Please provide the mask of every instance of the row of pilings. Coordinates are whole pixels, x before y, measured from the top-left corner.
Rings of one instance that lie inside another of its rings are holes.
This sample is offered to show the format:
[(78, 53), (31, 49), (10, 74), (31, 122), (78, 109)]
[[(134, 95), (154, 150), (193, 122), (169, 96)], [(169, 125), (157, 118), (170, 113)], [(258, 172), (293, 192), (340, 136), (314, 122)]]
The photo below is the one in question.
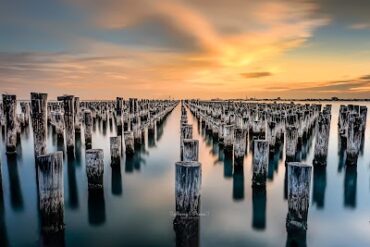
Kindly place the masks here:
[(201, 164), (199, 161), (199, 141), (194, 139), (193, 138), (193, 130), (192, 125), (188, 124), (187, 112), (183, 101), (181, 103), (180, 134), (180, 161), (176, 162), (175, 167), (175, 194), (176, 210), (175, 217), (173, 222), (174, 230), (176, 234), (176, 246), (199, 246), (200, 207), (201, 195), (201, 187), (202, 173)]
[[(285, 197), (288, 201), (288, 212), (286, 220), (287, 240), (287, 246), (306, 246), (307, 219), (310, 197), (312, 171), (319, 174), (326, 169), (328, 152), (331, 120), (331, 105), (288, 103), (266, 103), (223, 101), (210, 101), (190, 100), (184, 102), (198, 121), (198, 128), (206, 134), (212, 137), (223, 151), (225, 158), (233, 160), (234, 166), (230, 171), (236, 174), (243, 173), (243, 164), (248, 144), (253, 154), (252, 160), (253, 176), (252, 174), (253, 208), (253, 225), (256, 229), (265, 227), (265, 204), (254, 203), (254, 198), (266, 198), (266, 179), (269, 167), (269, 160), (278, 154), (278, 159), (282, 158), (281, 151), (285, 146), (285, 163), (286, 167), (285, 182)], [(346, 174), (348, 170), (356, 170), (357, 158), (363, 144), (367, 107), (350, 105), (340, 107), (338, 128), (341, 139), (340, 145), (345, 154)], [(313, 165), (304, 164), (313, 141), (314, 149)], [(324, 199), (314, 198), (314, 202), (322, 204)], [(234, 198), (243, 197), (243, 192), (238, 194)], [(234, 186), (238, 182), (235, 177)], [(354, 191), (346, 191), (350, 194)], [(314, 190), (318, 189), (315, 184)], [(316, 197), (318, 192), (314, 191)], [(323, 196), (323, 192), (319, 194)]]
[[(47, 93), (31, 93), (30, 101), (17, 101), (16, 95), (3, 95), (3, 100), (0, 104), (0, 126), (6, 139), (6, 156), (11, 157), (17, 157), (17, 145), (21, 141), (20, 134), (28, 128), (32, 126), (33, 133), (37, 191), (40, 220), (41, 226), (42, 240), (45, 245), (63, 245), (59, 242), (64, 234), (64, 197), (63, 174), (64, 155), (63, 151), (47, 152), (47, 139), (48, 127), (52, 130), (59, 144), (66, 145), (68, 160), (76, 156), (76, 136), (84, 134), (86, 173), (89, 193), (89, 197), (99, 198), (103, 200), (103, 194), (104, 154), (102, 149), (97, 148), (93, 149), (93, 127), (96, 121), (103, 121), (103, 128), (108, 128), (108, 123), (114, 123), (117, 128), (117, 136), (110, 137), (109, 142), (112, 169), (120, 165), (122, 156), (130, 157), (135, 154), (135, 150), (144, 144), (146, 133), (153, 138), (157, 134), (157, 129), (167, 116), (179, 102), (168, 100), (140, 100), (132, 98), (125, 100), (118, 96), (115, 101), (83, 101), (72, 95), (65, 95), (58, 97), (56, 101), (48, 101)], [(0, 167), (0, 179), (1, 177), (1, 165)]]

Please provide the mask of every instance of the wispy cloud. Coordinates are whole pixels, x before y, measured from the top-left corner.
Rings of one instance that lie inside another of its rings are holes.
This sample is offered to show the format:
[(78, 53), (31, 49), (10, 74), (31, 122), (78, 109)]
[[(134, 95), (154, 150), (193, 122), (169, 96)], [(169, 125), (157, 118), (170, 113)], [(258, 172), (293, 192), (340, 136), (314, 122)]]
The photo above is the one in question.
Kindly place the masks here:
[(272, 73), (268, 72), (251, 72), (247, 73), (241, 73), (241, 76), (248, 79), (251, 78), (259, 78), (263, 77), (272, 76)]

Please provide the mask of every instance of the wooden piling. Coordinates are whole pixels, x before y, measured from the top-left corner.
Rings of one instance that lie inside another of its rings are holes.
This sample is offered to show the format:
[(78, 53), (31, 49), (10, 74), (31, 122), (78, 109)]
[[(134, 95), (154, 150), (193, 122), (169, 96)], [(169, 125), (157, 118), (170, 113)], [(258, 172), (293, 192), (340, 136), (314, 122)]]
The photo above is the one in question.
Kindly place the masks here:
[(111, 161), (111, 165), (120, 165), (121, 157), (121, 145), (122, 141), (121, 140), (121, 136), (116, 136), (118, 137), (110, 137), (110, 143)]
[(200, 205), (200, 197), (201, 175), (201, 163), (194, 161), (182, 161), (176, 163), (176, 211), (178, 215), (187, 216), (195, 216), (199, 215)]
[(47, 93), (31, 93), (31, 118), (33, 130), (34, 142), (34, 147), (35, 157), (46, 154), (47, 150), (46, 144), (47, 140)]
[(59, 151), (59, 152), (52, 153), (45, 155), (38, 156), (38, 181), (39, 179), (38, 188), (39, 196), (40, 204), (39, 202), (41, 216), (41, 220), (42, 230), (45, 232), (56, 232), (60, 231), (64, 229), (64, 197), (63, 174), (63, 153)]
[(311, 182), (312, 166), (297, 162), (287, 162), (288, 172), (288, 213), (286, 225), (287, 225), (287, 229), (298, 229), (307, 230), (307, 220), (308, 212), (310, 197), (310, 187)]
[(253, 159), (253, 175), (252, 182), (253, 186), (264, 186), (266, 182), (267, 169), (269, 153), (269, 149), (268, 142), (265, 140), (255, 140), (254, 142)]
[(5, 117), (6, 140), (6, 152), (11, 154), (16, 152), (17, 138), (17, 132), (16, 127), (17, 129), (16, 116), (16, 95), (11, 95), (3, 94), (3, 110)]
[(91, 189), (102, 189), (103, 187), (103, 183), (104, 163), (104, 159), (103, 150), (101, 149), (88, 149), (90, 150), (86, 150), (85, 158), (86, 162), (86, 170), (88, 181), (88, 188)]
[(199, 149), (199, 142), (198, 140), (188, 139), (184, 139), (183, 142), (182, 157), (182, 161), (198, 161), (199, 157), (199, 153), (198, 155)]
[(125, 147), (125, 151), (127, 155), (133, 155), (135, 151), (134, 146), (134, 135), (132, 131), (125, 131), (124, 133)]

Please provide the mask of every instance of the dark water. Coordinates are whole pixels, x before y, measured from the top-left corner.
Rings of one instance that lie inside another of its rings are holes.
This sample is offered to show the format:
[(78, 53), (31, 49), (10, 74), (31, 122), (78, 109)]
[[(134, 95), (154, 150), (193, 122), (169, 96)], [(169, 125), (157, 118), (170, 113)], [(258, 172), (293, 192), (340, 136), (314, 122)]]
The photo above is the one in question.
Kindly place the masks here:
[[(145, 146), (130, 159), (123, 159), (120, 168), (113, 172), (110, 166), (109, 137), (116, 135), (115, 127), (108, 124), (104, 130), (101, 122), (96, 124), (93, 137), (93, 148), (103, 148), (105, 157), (104, 184), (104, 194), (88, 194), (85, 167), (83, 138), (76, 138), (77, 155), (75, 159), (69, 159), (65, 155), (64, 176), (65, 223), (64, 240), (65, 246), (176, 246), (176, 236), (173, 226), (175, 203), (175, 162), (179, 160), (180, 106), (177, 106), (160, 127), (156, 139), (146, 140)], [(199, 246), (285, 246), (288, 239), (285, 226), (286, 217), (288, 211), (284, 188), (285, 170), (283, 149), (270, 160), (266, 190), (252, 190), (252, 156), (249, 148), (244, 160), (244, 169), (233, 170), (233, 160), (224, 156), (217, 143), (200, 130), (196, 120), (188, 111), (189, 123), (193, 123), (193, 138), (200, 140), (200, 160), (202, 167), (201, 213), (199, 231)], [(337, 124), (339, 104), (333, 104), (329, 146), (328, 164), (326, 169), (314, 169), (306, 239), (307, 246), (370, 246), (370, 156), (368, 151), (370, 147), (370, 128), (367, 123), (363, 152), (359, 158), (357, 168), (351, 169), (343, 165), (338, 147)], [(33, 150), (32, 129), (22, 133), (16, 158), (5, 156), (4, 137), (1, 133), (1, 159), (3, 195), (0, 199), (0, 245), (7, 243), (13, 246), (37, 246), (41, 244)], [(63, 146), (58, 144), (49, 132), (48, 151), (63, 150)], [(307, 145), (306, 163), (312, 164), (314, 144), (314, 138), (311, 145)]]

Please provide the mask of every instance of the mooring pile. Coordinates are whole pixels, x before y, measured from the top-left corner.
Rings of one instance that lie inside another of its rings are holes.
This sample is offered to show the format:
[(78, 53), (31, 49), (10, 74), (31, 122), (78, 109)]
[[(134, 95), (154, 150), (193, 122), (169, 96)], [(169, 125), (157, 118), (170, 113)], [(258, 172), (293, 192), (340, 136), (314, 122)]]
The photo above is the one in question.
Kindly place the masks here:
[(367, 107), (363, 106), (355, 105), (341, 105), (340, 107), (338, 119), (339, 149), (341, 150), (345, 150), (346, 158), (346, 163), (350, 165), (356, 165), (358, 157), (360, 153), (364, 146), (364, 138), (366, 125), (367, 115)]
[[(42, 232), (46, 234), (55, 234), (64, 230), (64, 201), (63, 168), (64, 144), (66, 147), (68, 160), (74, 160), (76, 153), (76, 137), (84, 136), (86, 170), (89, 193), (89, 200), (101, 199), (103, 195), (104, 154), (102, 149), (92, 148), (99, 145), (95, 143), (92, 136), (98, 122), (103, 124), (103, 132), (114, 124), (118, 134), (109, 138), (111, 162), (112, 169), (121, 165), (121, 158), (125, 149), (127, 156), (133, 155), (137, 147), (143, 145), (147, 135), (155, 136), (157, 128), (179, 102), (170, 100), (140, 100), (133, 98), (126, 100), (118, 96), (115, 101), (83, 101), (73, 95), (65, 95), (57, 97), (57, 101), (48, 101), (47, 93), (36, 93), (32, 92), (29, 101), (17, 101), (16, 95), (3, 94), (0, 106), (0, 125), (6, 138), (6, 152), (9, 157), (17, 156), (17, 146), (21, 142), (20, 134), (32, 126), (34, 145), (34, 151), (36, 170), (36, 183), (37, 183)], [(63, 149), (57, 152), (47, 153), (47, 142), (48, 128), (51, 129), (52, 135)], [(102, 219), (94, 218), (88, 220), (97, 223)], [(28, 126), (31, 121), (32, 125)]]
[[(270, 163), (284, 158), (281, 153), (285, 146), (285, 162), (286, 167), (285, 182), (285, 197), (288, 201), (288, 213), (286, 223), (288, 235), (288, 242), (296, 243), (301, 241), (305, 243), (312, 171), (314, 169), (314, 181), (325, 176), (328, 152), (332, 111), (332, 105), (269, 102), (223, 101), (211, 101), (190, 100), (184, 102), (197, 119), (199, 130), (214, 141), (222, 151), (225, 169), (225, 177), (233, 177), (233, 186), (243, 187), (243, 162), (249, 146), (252, 153), (252, 163), (253, 173), (251, 182), (252, 186), (253, 214), (252, 224), (255, 229), (265, 229), (266, 191), (266, 178), (270, 171)], [(345, 206), (350, 206), (354, 203), (353, 197), (356, 184), (353, 178), (356, 171), (357, 158), (363, 147), (364, 134), (366, 123), (367, 108), (363, 106), (348, 105), (340, 107), (338, 126), (340, 147), (345, 150), (346, 157), (345, 196)], [(314, 202), (321, 208), (324, 200), (324, 192), (320, 191), (320, 184), (314, 184)], [(313, 166), (304, 163), (312, 145), (314, 149)], [(239, 189), (235, 192), (233, 187), (233, 198), (237, 200), (244, 197), (244, 188)]]
[(199, 161), (199, 141), (194, 139), (193, 138), (193, 134), (192, 125), (188, 124), (187, 114), (184, 102), (181, 102), (180, 135), (180, 161), (175, 164), (176, 168), (175, 175), (176, 216), (173, 223), (176, 234), (176, 238), (177, 246), (199, 246), (199, 221), (200, 205), (201, 171), (201, 165)]

